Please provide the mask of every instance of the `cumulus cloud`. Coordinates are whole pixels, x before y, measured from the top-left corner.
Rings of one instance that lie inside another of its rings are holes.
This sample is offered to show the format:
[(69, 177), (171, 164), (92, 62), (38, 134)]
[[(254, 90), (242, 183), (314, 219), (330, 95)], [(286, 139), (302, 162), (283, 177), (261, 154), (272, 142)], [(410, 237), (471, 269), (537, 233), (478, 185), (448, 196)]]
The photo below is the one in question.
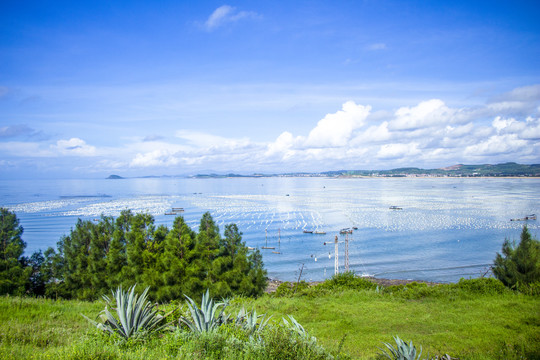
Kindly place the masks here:
[(204, 24), (206, 30), (211, 31), (227, 23), (230, 23), (238, 21), (242, 19), (251, 18), (257, 18), (258, 14), (254, 12), (250, 11), (239, 11), (235, 8), (228, 5), (224, 5), (217, 8), (209, 17)]
[[(379, 168), (400, 165), (421, 166), (426, 163), (460, 163), (469, 160), (493, 163), (500, 159), (507, 161), (514, 153), (516, 157), (512, 160), (539, 161), (539, 146), (535, 145), (534, 140), (540, 138), (540, 122), (537, 117), (528, 116), (526, 119), (499, 115), (489, 118), (488, 114), (493, 114), (493, 103), (488, 103), (483, 106), (454, 108), (447, 106), (441, 99), (430, 99), (411, 106), (401, 107), (393, 113), (387, 113), (382, 116), (373, 116), (369, 105), (358, 105), (353, 102), (346, 102), (341, 110), (325, 116), (306, 136), (296, 136), (286, 130), (274, 141), (267, 145), (265, 156), (279, 159), (288, 164), (307, 162), (322, 165), (332, 161), (336, 163), (365, 164), (378, 164)], [(535, 88), (515, 92), (525, 98), (534, 98)]]
[(421, 128), (427, 128), (451, 122), (451, 120), (457, 120), (454, 116), (456, 112), (452, 109), (448, 108), (442, 100), (436, 99), (426, 101), (422, 102), (416, 106), (412, 107), (400, 107), (395, 113), (395, 117), (389, 124), (389, 128), (393, 130), (415, 130)]
[[(440, 99), (432, 99), (401, 107), (393, 111), (373, 111), (370, 105), (348, 101), (343, 103), (340, 109), (314, 120), (310, 129), (298, 135), (284, 128), (276, 139), (265, 142), (256, 142), (246, 137), (230, 138), (199, 131), (180, 129), (173, 130), (174, 136), (163, 137), (155, 135), (131, 137), (123, 145), (106, 148), (97, 148), (76, 137), (51, 142), (0, 141), (0, 159), (13, 162), (18, 157), (39, 158), (82, 157), (96, 169), (100, 167), (119, 171), (123, 168), (142, 172), (147, 169), (180, 173), (198, 169), (213, 169), (217, 171), (278, 172), (365, 168), (378, 169), (405, 166), (446, 166), (458, 163), (494, 163), (506, 161), (536, 163), (540, 161), (540, 115), (538, 111), (540, 100), (535, 100), (537, 87), (519, 88), (485, 104), (470, 106), (452, 107)], [(23, 125), (0, 127), (0, 138), (8, 139), (30, 133), (34, 130)], [(526, 104), (516, 112), (503, 104), (520, 101)]]
[(523, 152), (528, 153), (527, 144), (527, 140), (519, 139), (517, 134), (506, 134), (504, 135), (495, 135), (480, 143), (469, 146), (465, 148), (464, 155), (473, 156), (480, 156), (495, 155), (517, 153)]
[(55, 145), (51, 145), (51, 149), (57, 152), (62, 155), (77, 156), (96, 156), (96, 147), (89, 145), (83, 140), (79, 138), (72, 138), (67, 140), (58, 140)]
[(348, 101), (342, 105), (342, 110), (325, 116), (309, 134), (305, 143), (306, 147), (336, 147), (343, 146), (350, 140), (353, 131), (363, 126), (368, 115), (370, 114), (371, 106), (356, 105), (353, 101)]

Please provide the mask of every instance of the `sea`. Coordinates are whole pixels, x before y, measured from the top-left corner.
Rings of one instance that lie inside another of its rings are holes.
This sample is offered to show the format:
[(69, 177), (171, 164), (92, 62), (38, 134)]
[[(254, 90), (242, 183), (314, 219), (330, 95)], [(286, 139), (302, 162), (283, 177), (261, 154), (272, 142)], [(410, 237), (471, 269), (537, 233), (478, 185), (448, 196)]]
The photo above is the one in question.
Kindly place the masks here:
[(269, 278), (285, 281), (318, 281), (348, 269), (360, 275), (392, 279), (405, 279), (441, 282), (455, 282), (463, 278), (489, 276), (490, 266), (506, 238), (517, 241), (525, 224), (538, 239), (539, 221), (510, 221), (534, 214), (540, 214), (540, 178), (393, 178), (243, 177), (238, 178), (152, 178), (60, 180), (0, 180), (0, 206), (15, 212), (24, 229), (23, 238), (27, 245), (25, 254), (54, 247), (62, 236), (67, 235), (79, 219), (96, 221), (102, 215), (117, 217), (125, 209), (152, 214), (157, 225), (163, 224), (171, 228), (175, 215), (165, 215), (173, 208), (183, 208), (181, 215), (193, 229), (197, 231), (202, 214), (209, 211), (222, 232), (226, 224), (236, 223), (247, 246), (260, 249)]

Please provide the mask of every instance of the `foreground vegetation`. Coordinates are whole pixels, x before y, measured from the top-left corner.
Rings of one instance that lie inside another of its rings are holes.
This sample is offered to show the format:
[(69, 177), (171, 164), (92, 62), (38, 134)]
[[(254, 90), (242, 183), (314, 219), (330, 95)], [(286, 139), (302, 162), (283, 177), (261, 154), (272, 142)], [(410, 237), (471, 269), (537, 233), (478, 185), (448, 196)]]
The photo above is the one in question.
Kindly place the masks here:
[[(74, 359), (322, 359), (374, 358), (447, 360), (458, 359), (540, 359), (540, 243), (524, 228), (518, 245), (507, 239), (495, 259), (493, 272), (497, 279), (487, 278), (463, 280), (458, 283), (432, 286), (421, 283), (382, 287), (347, 272), (314, 286), (304, 282), (281, 284), (275, 293), (259, 297), (265, 284), (265, 272), (259, 251), (250, 254), (235, 224), (226, 226), (223, 239), (209, 213), (203, 215), (198, 233), (191, 230), (181, 217), (177, 217), (171, 230), (163, 226), (154, 228), (152, 216), (124, 211), (118, 219), (103, 217), (98, 223), (79, 221), (69, 234), (60, 240), (57, 248), (33, 254), (29, 259), (23, 256), (25, 244), (21, 237), (22, 231), (15, 214), (0, 208), (0, 296), (0, 331), (0, 359), (42, 359), (51, 358)], [(64, 299), (97, 299), (101, 296), (103, 300), (88, 302)], [(145, 287), (136, 291), (137, 281)], [(108, 297), (109, 288), (116, 288)], [(149, 300), (162, 302), (159, 306)]]
[[(345, 358), (376, 359), (384, 342), (393, 342), (392, 336), (397, 336), (422, 348), (422, 358), (448, 355), (462, 359), (540, 359), (540, 297), (509, 290), (496, 279), (463, 280), (459, 283), (430, 287), (424, 284), (380, 288), (366, 280), (345, 274), (316, 286), (282, 284), (276, 293), (258, 298), (235, 298), (226, 309), (233, 318), (243, 308), (273, 316), (257, 336), (230, 323), (207, 332), (195, 333), (180, 321), (181, 317), (190, 318), (190, 311), (186, 303), (171, 303), (159, 306), (160, 314), (166, 314), (174, 310), (167, 319), (175, 327), (144, 339), (124, 340), (119, 336), (110, 335), (98, 329), (80, 315), (84, 314), (94, 320), (104, 307), (105, 301), (90, 302), (11, 297), (0, 297), (0, 358), (134, 359), (159, 358), (201, 359), (206, 358), (274, 358), (278, 359)], [(309, 335), (305, 336), (284, 325), (282, 318), (288, 319), (291, 314), (306, 330)]]
[(15, 215), (4, 208), (0, 208), (0, 294), (42, 296), (55, 298), (94, 300), (111, 289), (121, 285), (127, 287), (137, 284), (149, 288), (149, 298), (162, 302), (182, 298), (184, 294), (199, 298), (208, 288), (215, 296), (226, 297), (234, 295), (257, 296), (263, 293), (266, 283), (266, 272), (262, 260), (262, 256), (258, 250), (249, 251), (242, 239), (242, 234), (235, 224), (225, 225), (223, 237), (209, 213), (205, 213), (201, 219), (198, 232), (193, 231), (180, 216), (176, 217), (171, 230), (163, 225), (155, 226), (153, 217), (147, 213), (135, 214), (126, 209), (118, 218), (103, 216), (96, 222), (79, 220), (73, 229), (59, 240), (56, 249), (49, 248), (43, 253), (37, 252), (28, 257), (23, 256), (25, 244), (22, 238), (23, 229)]

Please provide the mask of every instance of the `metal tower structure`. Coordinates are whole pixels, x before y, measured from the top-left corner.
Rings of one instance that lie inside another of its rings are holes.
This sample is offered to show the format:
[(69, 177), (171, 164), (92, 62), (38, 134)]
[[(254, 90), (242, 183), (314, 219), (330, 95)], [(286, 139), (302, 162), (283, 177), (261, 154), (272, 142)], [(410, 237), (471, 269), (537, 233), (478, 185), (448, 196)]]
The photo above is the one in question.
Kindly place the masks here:
[(339, 274), (339, 261), (338, 244), (338, 237), (336, 234), (335, 239), (335, 275)]
[[(345, 241), (345, 261), (344, 265), (345, 269), (345, 272), (348, 272), (349, 270), (349, 234), (346, 234)], [(352, 233), (351, 236), (352, 238)]]

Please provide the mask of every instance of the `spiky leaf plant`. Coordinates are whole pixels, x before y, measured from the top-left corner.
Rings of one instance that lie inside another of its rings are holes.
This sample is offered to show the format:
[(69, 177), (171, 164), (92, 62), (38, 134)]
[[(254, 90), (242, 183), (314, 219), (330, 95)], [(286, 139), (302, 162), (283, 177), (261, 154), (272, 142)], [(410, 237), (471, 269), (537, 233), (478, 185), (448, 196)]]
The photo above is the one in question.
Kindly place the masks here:
[[(128, 291), (124, 291), (120, 285), (116, 291), (112, 291), (112, 299), (105, 295), (103, 297), (107, 303), (106, 308), (99, 314), (103, 322), (96, 322), (83, 315), (88, 320), (93, 323), (100, 329), (111, 334), (117, 334), (126, 339), (133, 338), (140, 338), (162, 330), (168, 326), (164, 321), (167, 315), (163, 316), (159, 314), (157, 309), (147, 300), (148, 286), (139, 297), (135, 292), (135, 285), (128, 289)], [(116, 314), (116, 318), (109, 309), (109, 305)]]
[(394, 339), (396, 343), (396, 348), (392, 345), (388, 343), (382, 343), (386, 346), (387, 350), (378, 348), (383, 351), (379, 355), (388, 359), (395, 360), (419, 360), (421, 357), (422, 350), (421, 346), (418, 355), (417, 350), (412, 341), (408, 344), (402, 340), (397, 336), (395, 336)]
[[(180, 319), (180, 323), (185, 323), (192, 332), (199, 333), (212, 331), (220, 326), (226, 321), (227, 317), (224, 313), (225, 308), (229, 305), (227, 301), (223, 302), (215, 303), (209, 294), (209, 289), (202, 297), (200, 309), (191, 298), (185, 295), (188, 301), (188, 305), (191, 315), (191, 320), (183, 316)], [(216, 315), (217, 311), (222, 306), (220, 313)]]
[(240, 326), (246, 330), (249, 335), (261, 332), (268, 324), (272, 316), (266, 317), (266, 314), (258, 315), (255, 309), (249, 312), (248, 313), (243, 307), (238, 314), (235, 322), (237, 326)]
[(286, 327), (290, 329), (292, 331), (304, 337), (308, 338), (309, 336), (308, 332), (304, 329), (304, 328), (292, 315), (288, 315), (290, 322), (283, 318), (283, 321)]

